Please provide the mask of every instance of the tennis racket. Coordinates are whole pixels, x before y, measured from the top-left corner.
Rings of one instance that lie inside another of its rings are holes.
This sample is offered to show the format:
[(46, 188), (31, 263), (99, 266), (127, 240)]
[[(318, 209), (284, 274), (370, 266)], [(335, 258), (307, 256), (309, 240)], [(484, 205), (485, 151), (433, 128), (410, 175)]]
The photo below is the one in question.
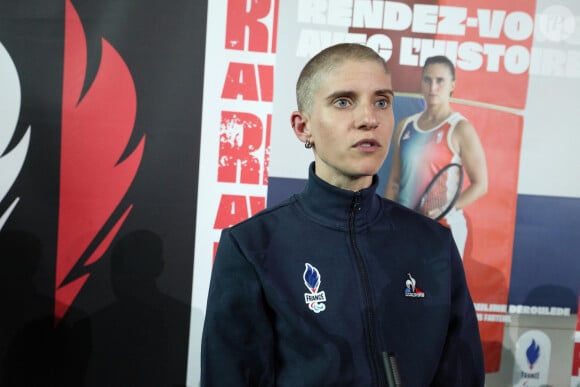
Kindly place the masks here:
[(436, 220), (443, 218), (453, 207), (462, 190), (463, 178), (463, 169), (461, 165), (456, 163), (451, 163), (442, 168), (434, 177), (428, 185), (423, 193), (415, 210), (423, 214)]

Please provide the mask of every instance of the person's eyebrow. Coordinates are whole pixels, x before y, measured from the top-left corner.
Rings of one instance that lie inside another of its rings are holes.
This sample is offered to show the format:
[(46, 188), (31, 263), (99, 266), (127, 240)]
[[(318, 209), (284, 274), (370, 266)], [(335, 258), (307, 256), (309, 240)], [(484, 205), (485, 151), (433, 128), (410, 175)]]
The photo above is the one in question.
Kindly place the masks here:
[(381, 89), (376, 91), (375, 90), (375, 95), (383, 95), (387, 94), (393, 96), (394, 96), (394, 91), (391, 89)]
[[(354, 96), (355, 98), (356, 94), (358, 94), (353, 91), (345, 90), (340, 90), (334, 92), (330, 94), (326, 97), (327, 101), (332, 101), (337, 98), (344, 97), (353, 99)], [(391, 89), (379, 89), (374, 92), (374, 95), (380, 96), (381, 95), (389, 95), (394, 96), (394, 91)]]
[(326, 97), (326, 100), (330, 102), (337, 98), (342, 97), (353, 98), (356, 94), (355, 92), (347, 90), (339, 90), (334, 92), (333, 92)]
[(444, 79), (446, 77), (432, 77), (424, 75), (422, 78), (423, 81), (440, 81)]

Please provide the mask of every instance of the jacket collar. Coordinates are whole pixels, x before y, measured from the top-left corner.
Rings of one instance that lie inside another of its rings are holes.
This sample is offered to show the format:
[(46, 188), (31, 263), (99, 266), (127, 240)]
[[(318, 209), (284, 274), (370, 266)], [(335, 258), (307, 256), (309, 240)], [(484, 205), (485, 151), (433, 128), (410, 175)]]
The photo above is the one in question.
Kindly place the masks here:
[(349, 228), (350, 217), (354, 215), (353, 222), (357, 231), (368, 226), (380, 215), (381, 199), (376, 193), (376, 189), (378, 185), (378, 176), (373, 176), (372, 184), (368, 188), (355, 192), (339, 188), (328, 183), (319, 178), (315, 173), (314, 168), (314, 163), (311, 163), (309, 170), (309, 175), (307, 183), (303, 191), (297, 195), (298, 201), (309, 217), (324, 225), (345, 230)]

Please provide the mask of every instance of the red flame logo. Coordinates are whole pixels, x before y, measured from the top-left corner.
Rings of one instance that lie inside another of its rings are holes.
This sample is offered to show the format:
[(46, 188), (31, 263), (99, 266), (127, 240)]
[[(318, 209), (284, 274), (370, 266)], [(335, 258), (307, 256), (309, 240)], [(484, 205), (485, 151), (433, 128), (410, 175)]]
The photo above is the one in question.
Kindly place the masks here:
[[(134, 179), (143, 155), (145, 137), (141, 138), (138, 145), (130, 153), (125, 151), (134, 126), (136, 113), (136, 91), (130, 72), (120, 55), (105, 39), (101, 39), (102, 48), (100, 65), (93, 81), (82, 95), (86, 76), (87, 54), (86, 39), (80, 19), (70, 0), (66, 0), (65, 13), (64, 66), (63, 73), (62, 122), (59, 209), (55, 293), (55, 321), (59, 321), (67, 312), (90, 275), (88, 267), (100, 259), (108, 248), (131, 210), (131, 204), (120, 209), (120, 203)], [(120, 159), (127, 152), (127, 157)]]

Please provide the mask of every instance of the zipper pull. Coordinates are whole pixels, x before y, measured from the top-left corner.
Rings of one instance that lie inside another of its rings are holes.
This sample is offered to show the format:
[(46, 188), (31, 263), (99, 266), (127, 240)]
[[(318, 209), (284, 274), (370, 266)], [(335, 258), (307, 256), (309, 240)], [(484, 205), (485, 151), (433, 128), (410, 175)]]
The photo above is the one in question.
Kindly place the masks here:
[(352, 207), (351, 205), (352, 210), (359, 211), (361, 210), (361, 193), (359, 192), (355, 192), (354, 195), (352, 202)]

